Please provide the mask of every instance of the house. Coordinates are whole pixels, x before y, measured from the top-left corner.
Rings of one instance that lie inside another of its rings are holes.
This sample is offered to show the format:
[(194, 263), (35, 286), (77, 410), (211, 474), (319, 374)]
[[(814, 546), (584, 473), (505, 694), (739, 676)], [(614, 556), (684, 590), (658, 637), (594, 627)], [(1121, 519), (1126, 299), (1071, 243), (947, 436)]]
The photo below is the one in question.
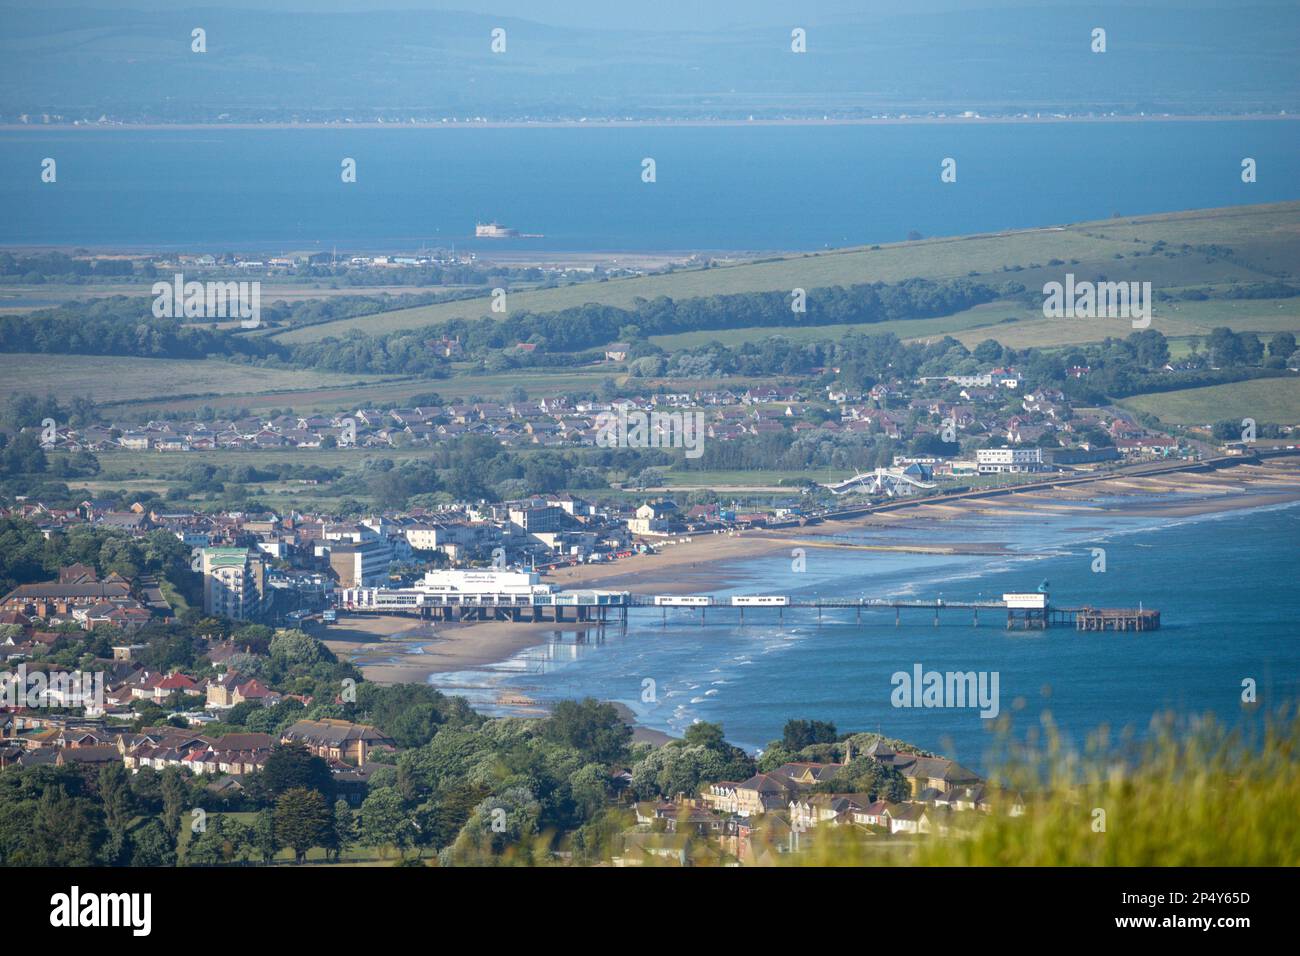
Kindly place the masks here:
[(911, 803), (903, 805), (889, 815), (889, 826), (891, 834), (901, 833), (918, 834), (931, 833), (934, 827), (931, 809), (922, 804)]
[(808, 787), (831, 780), (837, 772), (843, 768), (843, 764), (834, 763), (791, 762), (782, 765), (772, 772), (786, 777), (798, 787)]
[(893, 815), (899, 813), (901, 809), (900, 805), (878, 800), (851, 812), (851, 816), (854, 823), (864, 826), (890, 828)]
[(631, 347), (628, 343), (617, 342), (606, 346), (604, 353), (605, 361), (620, 362), (626, 361)]
[(266, 706), (279, 700), (281, 696), (268, 688), (255, 678), (247, 679), (233, 672), (208, 682), (206, 689), (206, 705), (209, 710), (228, 709), (247, 701), (260, 702)]
[(646, 535), (667, 532), (672, 526), (678, 510), (675, 502), (664, 500), (665, 501), (648, 502), (637, 509), (634, 517), (627, 519), (627, 525), (631, 534)]
[(722, 782), (711, 784), (702, 791), (700, 796), (703, 803), (712, 809), (747, 817), (785, 808), (798, 793), (798, 786), (785, 776), (777, 773), (768, 774), (760, 773), (742, 782)]
[(394, 747), (394, 741), (372, 726), (335, 719), (316, 720), (301, 720), (286, 729), (281, 738), (282, 743), (302, 742), (314, 754), (328, 760), (340, 761), (362, 767), (369, 752), (376, 747)]
[(52, 582), (17, 586), (0, 600), (0, 610), (16, 611), (29, 617), (37, 617), (43, 620), (71, 618), (74, 609), (91, 607), (107, 602), (120, 602), (130, 599), (130, 585), (119, 578), (102, 581)]
[(900, 754), (895, 756), (893, 765), (907, 780), (915, 797), (928, 788), (944, 793), (953, 788), (977, 785), (982, 782), (979, 775), (946, 758), (905, 755)]
[(64, 747), (56, 748), (56, 754), (53, 762), (55, 766), (78, 765), (96, 769), (102, 765), (119, 762), (122, 758), (116, 746), (108, 745), (90, 745), (75, 747)]

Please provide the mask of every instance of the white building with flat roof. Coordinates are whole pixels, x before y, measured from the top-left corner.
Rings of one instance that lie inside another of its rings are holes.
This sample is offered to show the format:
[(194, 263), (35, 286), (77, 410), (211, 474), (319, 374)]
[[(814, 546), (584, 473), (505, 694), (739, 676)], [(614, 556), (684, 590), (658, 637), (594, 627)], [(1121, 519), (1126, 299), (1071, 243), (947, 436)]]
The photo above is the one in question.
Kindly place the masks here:
[(481, 611), (493, 614), (499, 611), (516, 620), (520, 611), (526, 608), (530, 612), (544, 608), (555, 609), (555, 620), (560, 620), (563, 608), (579, 608), (579, 619), (589, 620), (588, 613), (627, 606), (629, 600), (627, 592), (586, 590), (562, 591), (551, 585), (542, 583), (537, 572), (488, 569), (450, 569), (427, 572), (421, 580), (406, 588), (353, 587), (340, 590), (338, 606), (342, 610), (368, 612), (420, 612), (426, 609), (450, 609), (459, 612)]
[(979, 474), (1036, 472), (1043, 470), (1042, 448), (1016, 448), (1004, 447), (991, 449), (980, 449), (975, 452)]

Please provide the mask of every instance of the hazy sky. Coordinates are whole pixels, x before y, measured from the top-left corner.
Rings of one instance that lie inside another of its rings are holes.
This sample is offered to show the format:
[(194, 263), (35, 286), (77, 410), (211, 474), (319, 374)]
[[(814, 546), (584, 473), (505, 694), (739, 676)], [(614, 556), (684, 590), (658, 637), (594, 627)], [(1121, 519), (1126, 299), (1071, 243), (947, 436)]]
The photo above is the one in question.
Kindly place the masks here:
[(346, 11), (371, 12), (388, 9), (456, 10), (526, 19), (562, 26), (667, 30), (709, 30), (739, 24), (751, 26), (845, 22), (883, 14), (1019, 7), (1054, 7), (1101, 11), (1109, 7), (1171, 9), (1200, 8), (1237, 8), (1246, 16), (1250, 7), (1291, 6), (1295, 0), (1140, 0), (1106, 4), (1082, 3), (1077, 0), (647, 0), (421, 0), (230, 0), (224, 3), (165, 0), (0, 0), (0, 7), (88, 7), (121, 9), (166, 10), (217, 8), (228, 9), (247, 8), (309, 12)]

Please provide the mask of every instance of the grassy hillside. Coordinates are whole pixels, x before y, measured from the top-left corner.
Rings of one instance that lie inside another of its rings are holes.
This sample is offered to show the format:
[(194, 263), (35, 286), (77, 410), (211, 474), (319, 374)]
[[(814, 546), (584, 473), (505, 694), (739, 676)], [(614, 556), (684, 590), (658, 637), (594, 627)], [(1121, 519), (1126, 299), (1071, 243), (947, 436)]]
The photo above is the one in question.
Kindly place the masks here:
[[(1133, 331), (1129, 322), (1121, 319), (1051, 319), (1043, 317), (1040, 310), (1016, 308), (1003, 303), (993, 303), (961, 314), (931, 321), (931, 327), (949, 333), (969, 348), (990, 337), (1011, 348), (1050, 348), (1055, 346), (1096, 342), (1108, 336), (1124, 337)], [(1174, 343), (1170, 348), (1178, 355), (1177, 343), (1187, 344), (1194, 337), (1205, 337), (1214, 327), (1227, 326), (1236, 331), (1251, 331), (1266, 336), (1279, 331), (1300, 332), (1300, 299), (1217, 300), (1156, 303), (1150, 327), (1162, 333)], [(963, 328), (962, 318), (973, 319), (976, 314), (999, 317), (996, 326), (986, 323)], [(928, 329), (925, 334), (913, 334), (910, 338), (924, 338), (931, 334)], [(1006, 322), (1012, 316), (1016, 321)]]
[(1134, 410), (1154, 415), (1164, 422), (1172, 424), (1196, 425), (1250, 417), (1261, 423), (1266, 422), (1290, 424), (1300, 422), (1300, 378), (1256, 380), (1208, 387), (1134, 396), (1123, 400), (1121, 404)]
[[(592, 302), (630, 308), (638, 298), (666, 296), (677, 300), (741, 292), (804, 289), (877, 281), (895, 282), (914, 277), (953, 278), (973, 273), (1018, 281), (1032, 288), (1072, 270), (1079, 279), (1101, 274), (1112, 280), (1139, 279), (1165, 289), (1238, 281), (1251, 282), (1300, 274), (1300, 202), (1138, 217), (1003, 233), (926, 240), (764, 260), (720, 267), (513, 293), (508, 300), (512, 311), (552, 312)], [(309, 342), (357, 329), (372, 334), (422, 327), (455, 318), (472, 319), (490, 315), (490, 298), (480, 298), (343, 320), (285, 332), (276, 337), (285, 342)], [(1183, 245), (1230, 247), (1232, 256), (1191, 255), (1134, 257), (1160, 240), (1177, 250)], [(1054, 257), (1065, 265), (1048, 265)], [(1003, 274), (1003, 267), (1021, 270)]]
[[(148, 398), (171, 403), (178, 395), (241, 395), (291, 390), (326, 388), (385, 381), (385, 377), (303, 370), (260, 368), (213, 359), (200, 361), (113, 356), (13, 354), (2, 357), (4, 373), (0, 381), (0, 398), (15, 393), (53, 394), (62, 400), (72, 397), (88, 397), (100, 404)], [(269, 400), (270, 406), (281, 407), (289, 402)]]

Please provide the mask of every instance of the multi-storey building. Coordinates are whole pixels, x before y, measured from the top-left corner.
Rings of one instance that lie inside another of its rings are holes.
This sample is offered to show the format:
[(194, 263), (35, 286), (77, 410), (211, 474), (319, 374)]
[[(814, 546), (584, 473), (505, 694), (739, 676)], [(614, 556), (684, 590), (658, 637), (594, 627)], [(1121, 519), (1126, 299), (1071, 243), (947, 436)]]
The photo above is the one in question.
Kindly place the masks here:
[(202, 549), (202, 570), (204, 581), (204, 609), (206, 614), (223, 616), (236, 620), (257, 620), (267, 608), (268, 594), (265, 584), (265, 567), (262, 560), (256, 553), (244, 548), (219, 547)]
[(1035, 472), (1043, 470), (1043, 454), (1041, 448), (1005, 448), (979, 449), (976, 453), (978, 469), (980, 474)]

